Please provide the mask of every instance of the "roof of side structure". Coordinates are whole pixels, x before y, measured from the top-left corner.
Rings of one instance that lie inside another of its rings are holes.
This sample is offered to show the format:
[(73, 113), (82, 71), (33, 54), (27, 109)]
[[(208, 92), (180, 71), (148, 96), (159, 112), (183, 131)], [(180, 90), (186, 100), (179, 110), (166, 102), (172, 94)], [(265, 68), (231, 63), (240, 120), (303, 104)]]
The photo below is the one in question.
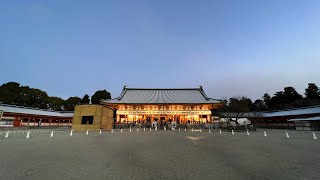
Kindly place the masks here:
[(310, 114), (319, 114), (320, 112), (320, 106), (313, 106), (311, 107), (307, 107), (294, 109), (284, 110), (272, 112), (266, 112), (265, 115), (267, 117), (285, 116), (301, 115)]
[(41, 109), (27, 107), (12, 105), (4, 104), (0, 104), (0, 110), (1, 110), (6, 113), (24, 114), (29, 115), (47, 116), (58, 117), (73, 117), (73, 112), (63, 112), (53, 111)]
[(320, 121), (320, 116), (314, 116), (316, 117), (302, 118), (298, 118), (290, 119), (287, 121)]

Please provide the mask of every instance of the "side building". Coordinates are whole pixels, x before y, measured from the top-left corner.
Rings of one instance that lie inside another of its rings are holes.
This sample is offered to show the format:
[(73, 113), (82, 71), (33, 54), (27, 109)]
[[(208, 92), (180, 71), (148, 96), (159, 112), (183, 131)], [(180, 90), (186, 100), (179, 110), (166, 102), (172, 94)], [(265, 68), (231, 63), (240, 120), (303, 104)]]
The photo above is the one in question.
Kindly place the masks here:
[(301, 108), (289, 109), (282, 110), (270, 112), (266, 112), (260, 113), (263, 115), (259, 117), (257, 117), (249, 118), (252, 123), (258, 128), (273, 129), (281, 129), (304, 130), (308, 130), (319, 131), (320, 129), (320, 106), (312, 106), (310, 107), (305, 107)]
[(0, 103), (0, 127), (31, 127), (38, 126), (36, 127), (45, 126), (51, 127), (56, 126), (71, 126), (72, 122), (73, 112), (62, 112), (42, 109), (27, 107), (19, 106), (15, 105), (11, 105)]

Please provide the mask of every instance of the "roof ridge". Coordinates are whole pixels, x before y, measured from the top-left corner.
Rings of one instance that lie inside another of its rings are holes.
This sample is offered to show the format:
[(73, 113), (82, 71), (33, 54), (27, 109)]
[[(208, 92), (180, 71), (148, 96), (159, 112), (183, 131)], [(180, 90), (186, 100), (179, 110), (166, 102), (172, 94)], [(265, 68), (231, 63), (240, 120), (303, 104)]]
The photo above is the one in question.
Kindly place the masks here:
[(118, 98), (120, 101), (122, 99), (127, 90), (127, 88), (128, 87), (124, 86), (122, 91), (119, 97)]
[(200, 93), (204, 96), (204, 98), (208, 101), (210, 99), (206, 94), (203, 89), (201, 85), (199, 88)]

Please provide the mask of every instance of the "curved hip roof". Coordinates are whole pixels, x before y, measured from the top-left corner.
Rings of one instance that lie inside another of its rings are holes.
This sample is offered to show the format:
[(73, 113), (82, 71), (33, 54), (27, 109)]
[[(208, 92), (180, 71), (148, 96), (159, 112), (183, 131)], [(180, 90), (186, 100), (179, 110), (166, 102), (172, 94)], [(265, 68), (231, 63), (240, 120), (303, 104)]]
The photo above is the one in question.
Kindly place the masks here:
[(104, 104), (211, 104), (222, 103), (222, 102), (214, 99), (208, 98), (201, 87), (199, 88), (172, 89), (156, 89), (134, 88), (126, 88), (125, 86), (120, 96), (120, 97), (114, 99), (108, 100), (102, 100), (101, 103)]

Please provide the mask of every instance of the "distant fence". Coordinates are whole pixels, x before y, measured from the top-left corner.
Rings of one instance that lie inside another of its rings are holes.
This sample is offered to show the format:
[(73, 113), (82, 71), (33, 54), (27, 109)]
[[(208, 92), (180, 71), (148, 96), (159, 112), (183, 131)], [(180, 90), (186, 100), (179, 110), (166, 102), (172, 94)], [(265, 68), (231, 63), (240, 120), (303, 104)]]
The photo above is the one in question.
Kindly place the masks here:
[(226, 125), (228, 126), (220, 126), (220, 129), (227, 131), (232, 131), (230, 130), (239, 131), (248, 131), (246, 130), (252, 131), (256, 131), (256, 127), (253, 125), (234, 125), (236, 126), (230, 125)]
[(303, 123), (299, 122), (281, 123), (257, 123), (253, 125), (257, 128), (264, 129), (281, 129), (294, 130), (311, 131), (320, 131), (320, 121), (304, 121)]

